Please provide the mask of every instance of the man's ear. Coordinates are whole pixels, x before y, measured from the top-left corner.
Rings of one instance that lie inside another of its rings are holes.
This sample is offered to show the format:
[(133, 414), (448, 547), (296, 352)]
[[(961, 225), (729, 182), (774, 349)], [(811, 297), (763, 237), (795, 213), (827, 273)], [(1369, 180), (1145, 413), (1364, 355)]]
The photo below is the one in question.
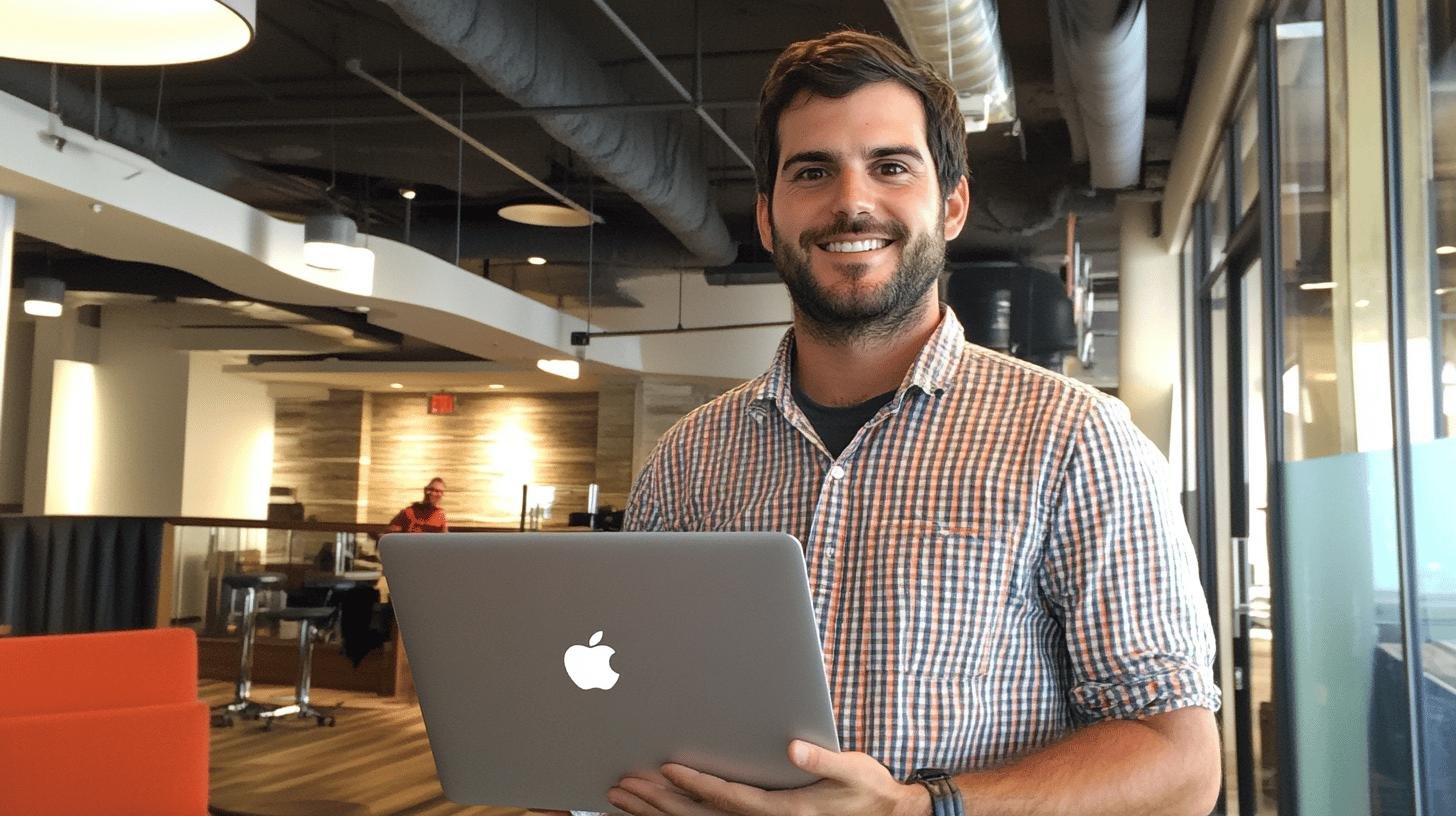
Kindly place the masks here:
[(765, 250), (772, 254), (774, 247), (770, 208), (770, 204), (767, 197), (762, 193), (758, 193), (756, 197), (756, 222), (761, 244)]
[(966, 176), (962, 176), (958, 181), (955, 188), (945, 202), (944, 239), (949, 241), (959, 236), (963, 229), (969, 213), (970, 203), (969, 185)]

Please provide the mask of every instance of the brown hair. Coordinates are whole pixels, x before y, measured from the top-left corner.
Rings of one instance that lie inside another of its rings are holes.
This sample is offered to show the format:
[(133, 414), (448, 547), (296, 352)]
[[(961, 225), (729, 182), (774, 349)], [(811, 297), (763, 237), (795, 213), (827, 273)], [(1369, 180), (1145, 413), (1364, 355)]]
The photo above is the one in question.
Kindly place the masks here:
[(958, 107), (955, 90), (928, 65), (885, 37), (845, 29), (815, 39), (793, 43), (777, 58), (762, 87), (755, 139), (755, 167), (758, 191), (771, 201), (779, 154), (777, 127), (781, 114), (800, 92), (827, 98), (842, 98), (866, 85), (884, 81), (896, 81), (919, 95), (925, 112), (926, 137), (943, 197), (949, 197), (962, 176), (968, 176), (964, 119)]

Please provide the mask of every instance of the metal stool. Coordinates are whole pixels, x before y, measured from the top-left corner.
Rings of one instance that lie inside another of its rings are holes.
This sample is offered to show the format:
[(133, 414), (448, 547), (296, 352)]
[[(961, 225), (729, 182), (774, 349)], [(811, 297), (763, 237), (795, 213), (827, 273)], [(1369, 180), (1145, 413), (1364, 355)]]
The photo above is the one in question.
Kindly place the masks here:
[(272, 707), (250, 699), (253, 650), (256, 627), (256, 593), (258, 589), (274, 587), (283, 583), (286, 577), (283, 573), (271, 572), (255, 573), (234, 573), (223, 576), (222, 582), (231, 589), (243, 592), (243, 603), (239, 670), (235, 685), (235, 694), (232, 701), (213, 707), (212, 725), (217, 726), (231, 726), (234, 714), (250, 720)]
[(264, 722), (265, 728), (269, 728), (276, 719), (291, 716), (301, 719), (313, 718), (319, 726), (333, 726), (335, 722), (333, 717), (322, 712), (310, 705), (311, 665), (315, 625), (324, 626), (330, 623), (336, 612), (336, 607), (292, 607), (265, 612), (262, 616), (274, 620), (299, 622), (299, 670), (294, 703), (260, 712), (256, 716)]

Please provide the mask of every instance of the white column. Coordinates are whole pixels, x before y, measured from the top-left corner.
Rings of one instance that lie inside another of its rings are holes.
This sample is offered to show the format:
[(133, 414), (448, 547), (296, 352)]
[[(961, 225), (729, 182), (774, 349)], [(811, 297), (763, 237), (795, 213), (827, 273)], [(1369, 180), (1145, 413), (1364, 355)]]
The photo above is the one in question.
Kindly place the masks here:
[[(10, 296), (13, 285), (14, 232), (16, 203), (12, 197), (0, 195), (0, 413), (3, 413), (3, 400), (5, 376), (6, 345), (9, 330)], [(0, 450), (0, 459), (7, 455), (7, 451)], [(0, 435), (0, 443), (3, 443), (3, 435)]]
[(1155, 201), (1144, 196), (1124, 195), (1116, 203), (1120, 226), (1119, 277), (1119, 397), (1128, 405), (1134, 422), (1166, 456), (1171, 454), (1173, 393), (1179, 384), (1179, 256), (1168, 254), (1153, 233), (1156, 222)]

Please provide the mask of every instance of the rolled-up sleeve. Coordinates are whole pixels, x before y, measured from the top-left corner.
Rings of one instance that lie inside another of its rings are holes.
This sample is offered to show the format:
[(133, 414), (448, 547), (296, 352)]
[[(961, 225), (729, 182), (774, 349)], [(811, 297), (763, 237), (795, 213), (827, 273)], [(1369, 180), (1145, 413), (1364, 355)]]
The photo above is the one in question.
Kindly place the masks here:
[(1166, 459), (1134, 425), (1122, 403), (1101, 399), (1090, 406), (1069, 456), (1062, 491), (1044, 564), (1045, 592), (1062, 617), (1066, 646), (1074, 680), (1067, 700), (1078, 722), (1087, 723), (1109, 719), (1134, 719), (1192, 706), (1217, 710), (1221, 698), (1212, 673), (1215, 643), (1193, 551), (1181, 513), (1171, 493)]

